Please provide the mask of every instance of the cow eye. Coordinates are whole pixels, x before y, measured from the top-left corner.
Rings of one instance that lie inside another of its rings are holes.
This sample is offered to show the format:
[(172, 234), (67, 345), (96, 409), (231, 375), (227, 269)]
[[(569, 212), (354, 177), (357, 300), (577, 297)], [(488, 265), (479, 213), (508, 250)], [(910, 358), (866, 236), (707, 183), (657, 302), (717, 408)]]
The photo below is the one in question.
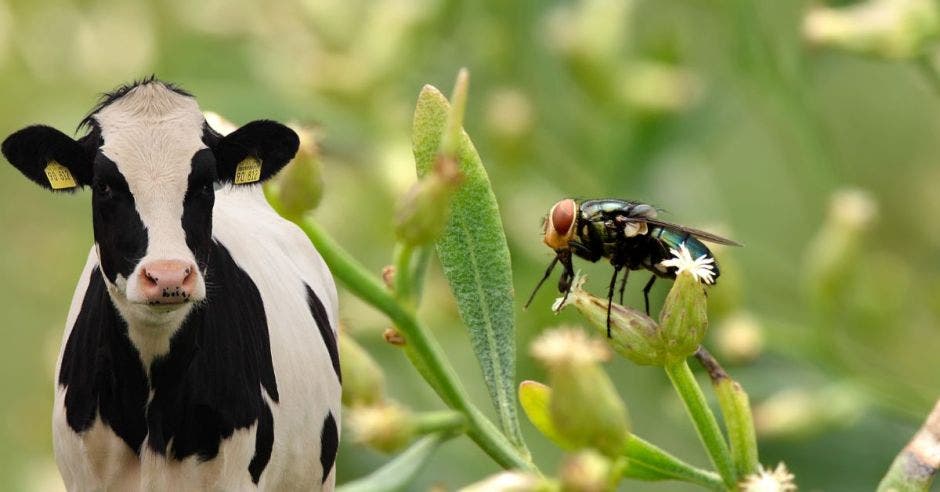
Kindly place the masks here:
[(95, 190), (99, 197), (107, 199), (113, 197), (113, 189), (108, 183), (102, 182), (98, 182), (95, 186)]

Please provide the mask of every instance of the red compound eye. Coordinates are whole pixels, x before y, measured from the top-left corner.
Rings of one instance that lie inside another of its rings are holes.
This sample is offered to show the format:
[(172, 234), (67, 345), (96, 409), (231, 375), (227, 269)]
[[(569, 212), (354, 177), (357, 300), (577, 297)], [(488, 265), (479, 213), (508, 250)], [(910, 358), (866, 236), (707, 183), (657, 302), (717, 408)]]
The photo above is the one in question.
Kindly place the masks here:
[(551, 224), (555, 231), (560, 236), (566, 236), (574, 223), (576, 205), (573, 199), (565, 199), (556, 203), (552, 209), (551, 216)]

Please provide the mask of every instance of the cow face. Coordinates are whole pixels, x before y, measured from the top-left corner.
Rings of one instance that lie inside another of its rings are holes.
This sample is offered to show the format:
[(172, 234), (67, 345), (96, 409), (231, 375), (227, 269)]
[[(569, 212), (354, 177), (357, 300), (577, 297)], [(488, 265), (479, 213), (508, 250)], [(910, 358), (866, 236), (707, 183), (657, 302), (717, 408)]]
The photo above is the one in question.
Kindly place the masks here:
[(244, 186), (256, 184), (274, 175), (296, 154), (299, 137), (289, 128), (272, 121), (254, 121), (223, 137), (209, 127), (193, 97), (171, 85), (150, 79), (121, 88), (107, 95), (83, 122), (89, 133), (76, 140), (48, 126), (30, 126), (11, 135), (2, 143), (2, 151), (8, 160), (27, 177), (48, 189), (68, 191), (87, 186), (91, 188), (94, 235), (101, 268), (116, 306), (127, 320), (151, 325), (182, 320), (194, 304), (206, 297), (206, 267), (211, 249), (211, 227), (215, 188), (220, 185)]

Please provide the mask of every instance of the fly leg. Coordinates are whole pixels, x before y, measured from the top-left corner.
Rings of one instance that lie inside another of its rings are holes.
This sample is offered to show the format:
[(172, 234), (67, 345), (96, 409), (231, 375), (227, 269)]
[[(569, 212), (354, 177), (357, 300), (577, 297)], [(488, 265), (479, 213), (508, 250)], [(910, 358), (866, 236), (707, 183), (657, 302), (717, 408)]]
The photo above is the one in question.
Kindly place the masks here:
[(623, 278), (621, 279), (621, 283), (619, 291), (619, 303), (623, 306), (623, 298), (626, 285), (629, 274), (629, 268), (626, 268)]
[(562, 263), (564, 269), (560, 278), (558, 286), (559, 292), (563, 292), (563, 296), (561, 301), (557, 306), (564, 306), (571, 289), (571, 284), (574, 278), (574, 272), (571, 260), (570, 252), (566, 251), (558, 252), (557, 260)]
[(607, 333), (607, 337), (611, 339), (610, 316), (613, 296), (617, 278), (619, 272), (622, 266), (615, 266), (613, 275), (609, 286), (608, 297), (608, 303), (606, 323)]
[(652, 275), (648, 282), (645, 285), (643, 289), (646, 313), (649, 317), (650, 314), (649, 293), (656, 279), (656, 275)]
[(559, 259), (557, 253), (556, 256), (549, 265), (545, 272), (543, 277), (538, 283), (525, 304), (523, 309), (527, 309), (531, 303), (539, 289), (545, 281), (551, 274), (556, 264), (558, 263)]

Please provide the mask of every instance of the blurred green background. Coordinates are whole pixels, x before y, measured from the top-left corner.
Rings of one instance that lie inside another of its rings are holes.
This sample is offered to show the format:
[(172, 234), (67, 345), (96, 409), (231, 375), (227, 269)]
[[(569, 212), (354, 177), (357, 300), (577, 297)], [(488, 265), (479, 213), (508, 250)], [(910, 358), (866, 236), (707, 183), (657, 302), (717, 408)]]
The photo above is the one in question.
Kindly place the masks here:
[[(422, 84), (431, 83), (449, 92), (458, 68), (468, 66), (472, 80), (465, 124), (489, 170), (512, 252), (517, 299), (526, 297), (552, 256), (540, 239), (541, 217), (561, 197), (617, 197), (643, 200), (668, 210), (667, 220), (713, 230), (747, 245), (721, 252), (723, 280), (710, 291), (712, 318), (708, 344), (750, 392), (761, 434), (762, 461), (770, 466), (784, 459), (804, 490), (871, 490), (926, 414), (940, 391), (940, 95), (931, 78), (937, 6), (931, 1), (879, 1), (888, 8), (920, 8), (912, 17), (896, 17), (881, 38), (858, 26), (861, 43), (828, 24), (825, 8), (802, 1), (710, 0), (575, 1), (303, 0), (264, 3), (238, 0), (136, 2), (0, 0), (0, 135), (40, 121), (70, 133), (101, 92), (152, 72), (196, 94), (202, 106), (240, 124), (262, 116), (314, 126), (323, 164), (324, 196), (316, 217), (342, 245), (377, 273), (392, 260), (394, 202), (415, 179), (409, 138), (413, 106)], [(53, 490), (60, 486), (52, 458), (50, 424), (54, 364), (72, 291), (92, 241), (88, 194), (51, 196), (3, 164), (0, 175), (0, 392), (0, 489)], [(608, 365), (639, 434), (697, 465), (708, 462), (663, 372), (618, 360)], [(347, 328), (385, 367), (392, 397), (418, 410), (442, 406), (399, 353), (381, 339), (388, 320), (342, 291), (341, 316)], [(478, 404), (489, 410), (485, 389), (446, 283), (434, 265), (421, 315), (436, 332)], [(445, 444), (414, 488), (463, 486), (497, 470), (466, 438)], [(519, 379), (544, 379), (527, 353), (528, 342), (544, 328), (562, 323), (581, 324), (574, 311), (551, 315), (553, 288), (544, 288), (528, 311), (517, 310)], [(388, 457), (344, 441), (338, 460), (340, 482), (371, 471)], [(561, 454), (523, 421), (530, 447), (543, 470), (554, 470)], [(610, 266), (580, 263), (593, 293), (604, 294)], [(633, 482), (623, 490), (689, 490), (688, 485)], [(641, 307), (642, 274), (633, 274), (628, 304)], [(669, 285), (660, 281), (652, 293), (656, 310)]]

